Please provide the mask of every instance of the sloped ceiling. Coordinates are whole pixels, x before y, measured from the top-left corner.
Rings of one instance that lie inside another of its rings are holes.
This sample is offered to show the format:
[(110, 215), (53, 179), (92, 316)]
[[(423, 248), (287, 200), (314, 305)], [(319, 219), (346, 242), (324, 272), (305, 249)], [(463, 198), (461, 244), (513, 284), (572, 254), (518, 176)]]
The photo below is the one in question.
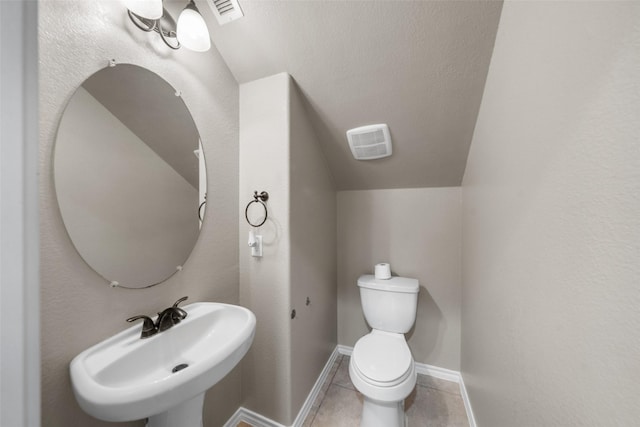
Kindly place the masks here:
[[(297, 83), (306, 100), (311, 119), (319, 137), (338, 190), (460, 186), (487, 73), (502, 6), (499, 1), (257, 1), (239, 0), (246, 16), (223, 26), (218, 25), (205, 0), (199, 0), (198, 5), (210, 28), (212, 40), (240, 84), (282, 72), (288, 72)], [(349, 150), (345, 133), (350, 128), (377, 123), (388, 123), (393, 141), (393, 156), (384, 159), (365, 161), (354, 160)]]
[(128, 64), (119, 64), (118, 66), (105, 68), (89, 77), (82, 85), (88, 92), (153, 151), (197, 190), (199, 185), (199, 164), (194, 152), (199, 146), (199, 134), (189, 111), (181, 98), (175, 95), (175, 89), (157, 75), (143, 68)]

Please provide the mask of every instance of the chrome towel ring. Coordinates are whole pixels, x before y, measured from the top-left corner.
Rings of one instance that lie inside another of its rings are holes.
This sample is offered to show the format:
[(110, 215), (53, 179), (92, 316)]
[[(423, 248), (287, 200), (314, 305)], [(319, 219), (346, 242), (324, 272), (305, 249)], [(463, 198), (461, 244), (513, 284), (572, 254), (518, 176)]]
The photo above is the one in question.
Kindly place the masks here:
[[(245, 217), (249, 225), (253, 227), (259, 227), (263, 225), (266, 221), (268, 216), (268, 212), (267, 207), (265, 203), (269, 198), (268, 192), (264, 191), (258, 194), (255, 190), (253, 196), (254, 200), (251, 200), (247, 205), (245, 211)], [(261, 204), (264, 209), (264, 219), (258, 224), (254, 224), (249, 220), (248, 213), (249, 208), (253, 203), (257, 203)]]

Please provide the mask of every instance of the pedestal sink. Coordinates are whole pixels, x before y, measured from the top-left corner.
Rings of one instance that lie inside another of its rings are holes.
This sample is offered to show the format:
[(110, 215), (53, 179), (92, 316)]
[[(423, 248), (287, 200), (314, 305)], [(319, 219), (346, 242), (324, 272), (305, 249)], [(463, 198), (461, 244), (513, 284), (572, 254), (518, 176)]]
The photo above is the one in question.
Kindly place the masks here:
[(256, 321), (252, 312), (245, 308), (227, 304), (202, 302), (181, 307), (189, 314), (183, 321), (167, 330), (145, 339), (140, 338), (141, 324), (131, 327), (99, 343), (76, 356), (70, 364), (71, 381), (76, 398), (83, 410), (95, 417), (106, 421), (119, 422), (148, 418), (148, 427), (201, 427), (204, 393), (231, 371), (247, 352), (253, 340)]

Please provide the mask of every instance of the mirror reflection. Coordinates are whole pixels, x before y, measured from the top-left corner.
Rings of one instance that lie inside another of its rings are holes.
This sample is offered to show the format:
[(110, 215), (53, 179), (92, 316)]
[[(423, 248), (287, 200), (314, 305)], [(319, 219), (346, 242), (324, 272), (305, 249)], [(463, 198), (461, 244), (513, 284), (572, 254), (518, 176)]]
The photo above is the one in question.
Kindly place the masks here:
[(54, 181), (58, 201), (65, 226), (77, 251), (92, 268), (109, 282), (118, 282), (119, 286), (137, 288), (158, 284), (180, 270), (195, 245), (201, 224), (198, 216), (204, 217), (206, 186), (206, 172), (198, 131), (186, 106), (176, 90), (155, 73), (135, 65), (121, 64), (98, 71), (87, 79), (76, 91), (66, 107), (59, 126), (54, 153)]

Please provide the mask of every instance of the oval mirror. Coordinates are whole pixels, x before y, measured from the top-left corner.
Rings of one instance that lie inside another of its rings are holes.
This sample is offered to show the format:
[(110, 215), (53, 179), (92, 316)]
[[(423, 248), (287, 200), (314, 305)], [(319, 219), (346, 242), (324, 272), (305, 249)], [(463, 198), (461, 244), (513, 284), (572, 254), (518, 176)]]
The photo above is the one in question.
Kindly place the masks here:
[(75, 247), (84, 260), (99, 274), (114, 285), (131, 288), (140, 288), (160, 283), (181, 269), (195, 245), (204, 213), (206, 174), (198, 131), (186, 106), (176, 90), (155, 73), (135, 65), (120, 64), (97, 71), (77, 89), (67, 105), (60, 122), (54, 149), (54, 185), (64, 224)]

